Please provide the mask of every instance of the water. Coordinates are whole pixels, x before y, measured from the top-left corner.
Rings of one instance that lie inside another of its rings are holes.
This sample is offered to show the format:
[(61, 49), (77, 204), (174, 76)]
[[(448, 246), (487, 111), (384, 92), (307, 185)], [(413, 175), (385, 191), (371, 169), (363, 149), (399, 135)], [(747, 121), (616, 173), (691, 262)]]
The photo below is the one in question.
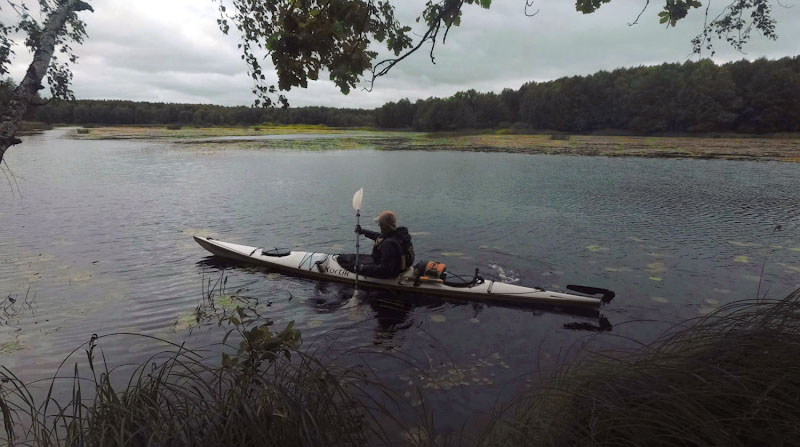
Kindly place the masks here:
[[(7, 297), (0, 312), (0, 361), (28, 379), (50, 376), (67, 354), (95, 334), (136, 333), (199, 345), (218, 342), (222, 333), (214, 321), (196, 326), (191, 315), (202, 299), (203, 284), (226, 267), (228, 287), (271, 304), (265, 309), (279, 328), (294, 320), (307, 345), (319, 346), (323, 354), (353, 347), (370, 347), (408, 356), (427, 376), (399, 369), (395, 360), (373, 356), (364, 358), (399, 392), (443, 387), (434, 379), (458, 371), (468, 384), (431, 392), (441, 400), (453, 424), (476, 411), (487, 409), (501, 396), (526, 385), (527, 373), (562, 359), (592, 333), (565, 329), (564, 323), (597, 323), (596, 317), (394, 295), (383, 292), (365, 292), (357, 309), (343, 306), (353, 289), (217, 262), (190, 238), (196, 234), (249, 245), (286, 247), (336, 253), (354, 251), (352, 195), (360, 186), (366, 188), (362, 214), (368, 217), (390, 208), (413, 234), (418, 259), (444, 260), (449, 270), (470, 273), (478, 266), (485, 276), (524, 285), (563, 288), (567, 283), (612, 288), (618, 297), (601, 311), (615, 328), (604, 336), (613, 345), (616, 334), (649, 343), (672, 323), (701, 315), (733, 299), (754, 298), (761, 278), (761, 292), (779, 298), (800, 286), (799, 185), (800, 165), (780, 162), (583, 157), (466, 152), (245, 150), (226, 145), (216, 148), (132, 140), (84, 141), (65, 138), (63, 129), (29, 137), (6, 155), (13, 175), (0, 192), (0, 296)], [(106, 357), (120, 363), (141, 361), (161, 346), (151, 339), (122, 335), (101, 339)]]

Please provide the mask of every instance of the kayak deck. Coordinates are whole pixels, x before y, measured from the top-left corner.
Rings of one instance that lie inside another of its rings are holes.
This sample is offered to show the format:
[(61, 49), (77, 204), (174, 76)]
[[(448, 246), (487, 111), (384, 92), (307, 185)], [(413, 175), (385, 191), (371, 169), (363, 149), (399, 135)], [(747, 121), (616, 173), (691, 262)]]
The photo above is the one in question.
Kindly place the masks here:
[[(434, 295), (451, 298), (490, 302), (502, 302), (520, 304), (543, 304), (588, 307), (596, 307), (602, 305), (603, 299), (592, 296), (552, 291), (539, 288), (531, 288), (490, 280), (486, 280), (467, 287), (456, 287), (434, 282), (415, 283), (411, 268), (394, 279), (381, 279), (358, 275), (358, 285), (366, 287), (373, 287)], [(355, 283), (356, 275), (343, 267), (337, 261), (338, 255), (332, 254), (274, 249), (268, 249), (225, 242), (206, 237), (194, 236), (194, 240), (212, 254), (228, 259), (254, 264), (313, 279), (335, 281), (351, 284)]]

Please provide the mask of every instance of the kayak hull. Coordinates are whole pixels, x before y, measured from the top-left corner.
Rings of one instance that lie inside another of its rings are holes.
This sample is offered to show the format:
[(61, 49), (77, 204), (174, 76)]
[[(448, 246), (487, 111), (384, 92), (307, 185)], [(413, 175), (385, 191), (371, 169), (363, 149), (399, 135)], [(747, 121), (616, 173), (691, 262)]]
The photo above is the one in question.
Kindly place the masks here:
[[(454, 287), (439, 283), (430, 283), (426, 282), (415, 285), (412, 277), (412, 268), (393, 279), (381, 279), (358, 275), (358, 284), (363, 287), (378, 288), (426, 294), (454, 299), (489, 302), (500, 302), (527, 305), (538, 305), (543, 304), (561, 306), (591, 308), (601, 306), (602, 300), (596, 297), (526, 287), (490, 280), (468, 287)], [(236, 261), (257, 265), (311, 279), (333, 281), (350, 284), (355, 284), (356, 275), (342, 267), (337, 261), (338, 255), (310, 252), (292, 251), (282, 256), (267, 255), (268, 249), (225, 242), (210, 238), (194, 236), (194, 240), (205, 249), (216, 256)]]

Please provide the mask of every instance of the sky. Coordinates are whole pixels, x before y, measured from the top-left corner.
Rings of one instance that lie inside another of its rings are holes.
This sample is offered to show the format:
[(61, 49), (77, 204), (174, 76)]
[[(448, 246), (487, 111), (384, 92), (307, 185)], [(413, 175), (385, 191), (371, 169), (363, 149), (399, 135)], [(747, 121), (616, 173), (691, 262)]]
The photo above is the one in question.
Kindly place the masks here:
[[(691, 39), (702, 30), (704, 5), (672, 29), (658, 24), (659, 0), (652, 2), (635, 26), (629, 26), (644, 5), (645, 1), (615, 0), (588, 16), (575, 11), (573, 0), (537, 0), (532, 9), (540, 12), (532, 18), (524, 15), (525, 0), (495, 0), (489, 10), (467, 4), (460, 27), (452, 29), (445, 44), (436, 44), (436, 64), (431, 63), (426, 46), (377, 81), (371, 93), (359, 88), (344, 96), (325, 75), (305, 89), (295, 88), (286, 93), (292, 106), (317, 105), (339, 107), (371, 108), (404, 98), (446, 97), (463, 90), (500, 91), (505, 87), (518, 88), (525, 82), (552, 80), (562, 76), (583, 75), (602, 70), (698, 59), (691, 52)], [(73, 90), (78, 99), (122, 99), (142, 101), (250, 105), (254, 99), (251, 82), (237, 47), (237, 36), (224, 36), (216, 25), (218, 2), (209, 0), (92, 0), (95, 13), (80, 13), (87, 24), (88, 40), (74, 49), (80, 60), (74, 68)], [(774, 3), (778, 40), (772, 41), (755, 34), (742, 54), (718, 42), (714, 60), (719, 63), (746, 58), (794, 56), (800, 54), (800, 6), (793, 3), (800, 0), (784, 0), (785, 8)], [(420, 29), (415, 20), (426, 0), (394, 0), (399, 19)], [(31, 57), (17, 47), (17, 57), (10, 72), (17, 81), (23, 76)], [(720, 11), (727, 2), (712, 2), (710, 15)]]

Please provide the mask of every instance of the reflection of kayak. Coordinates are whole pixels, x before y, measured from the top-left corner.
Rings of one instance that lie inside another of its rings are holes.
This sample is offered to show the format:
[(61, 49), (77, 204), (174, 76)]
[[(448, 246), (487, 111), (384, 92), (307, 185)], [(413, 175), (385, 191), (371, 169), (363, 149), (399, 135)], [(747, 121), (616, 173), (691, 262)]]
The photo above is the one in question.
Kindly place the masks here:
[[(359, 286), (399, 290), (469, 300), (526, 304), (544, 304), (592, 307), (611, 300), (615, 293), (604, 289), (581, 286), (566, 286), (579, 294), (550, 291), (544, 289), (524, 287), (481, 278), (477, 273), (467, 280), (454, 279), (437, 282), (422, 282), (415, 280), (412, 268), (395, 279), (380, 279), (358, 275)], [(309, 278), (349, 283), (354, 283), (355, 275), (347, 266), (344, 260), (347, 255), (337, 255), (280, 249), (270, 249), (236, 244), (195, 236), (194, 239), (204, 248), (213, 254), (225, 258), (254, 264)], [(599, 297), (591, 295), (603, 295)]]

